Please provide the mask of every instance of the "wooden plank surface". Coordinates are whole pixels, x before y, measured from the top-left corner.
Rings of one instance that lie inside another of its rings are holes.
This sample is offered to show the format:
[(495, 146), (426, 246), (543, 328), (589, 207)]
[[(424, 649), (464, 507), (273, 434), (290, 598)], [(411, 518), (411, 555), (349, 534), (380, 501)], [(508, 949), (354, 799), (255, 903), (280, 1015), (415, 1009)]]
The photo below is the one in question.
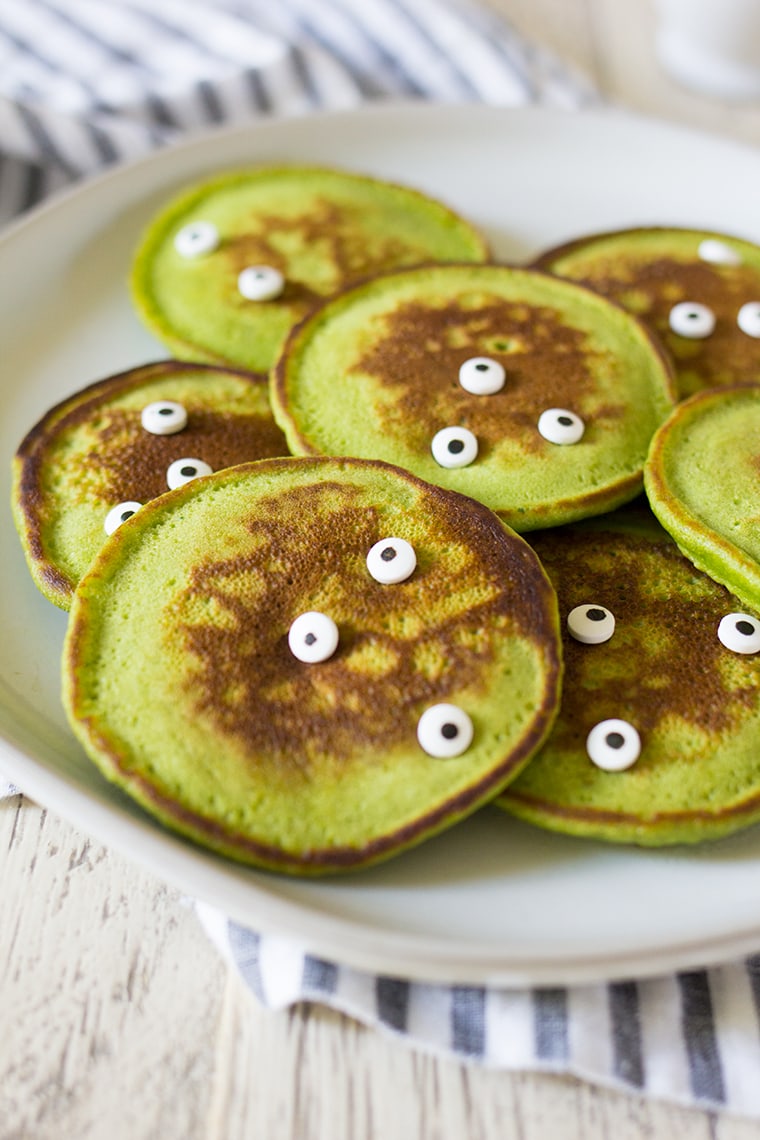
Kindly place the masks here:
[[(425, 1055), (327, 1010), (306, 1006), (281, 1014), (262, 1010), (224, 966), (203, 933), (188, 902), (151, 875), (32, 804), (14, 800), (0, 805), (0, 1140), (412, 1140), (651, 1140), (749, 1140), (760, 1135), (759, 1124), (644, 1100), (551, 1075), (496, 1073)], [(497, 10), (589, 74), (609, 97), (638, 110), (760, 142), (760, 107), (723, 105), (680, 90), (658, 68), (653, 49), (654, 10), (643, 0), (489, 0)]]
[(758, 1124), (648, 1101), (558, 1076), (492, 1072), (423, 1054), (328, 1010), (306, 1005), (284, 1013), (262, 1010), (234, 975), (229, 976), (187, 902), (156, 878), (34, 805), (11, 801), (0, 806), (0, 849), (3, 853), (0, 898), (0, 994), (3, 1032), (0, 1038), (0, 1140), (310, 1140), (506, 1140), (650, 1140), (749, 1140), (760, 1132)]

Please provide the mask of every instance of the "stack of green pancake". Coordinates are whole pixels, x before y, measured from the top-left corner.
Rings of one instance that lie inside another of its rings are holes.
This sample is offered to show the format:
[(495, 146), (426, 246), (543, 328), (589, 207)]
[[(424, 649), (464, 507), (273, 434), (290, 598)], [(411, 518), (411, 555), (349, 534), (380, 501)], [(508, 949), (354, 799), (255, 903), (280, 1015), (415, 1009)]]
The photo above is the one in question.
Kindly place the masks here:
[(133, 261), (132, 294), (137, 315), (178, 360), (151, 363), (88, 386), (47, 412), (20, 445), (15, 461), (13, 509), (29, 568), (42, 593), (71, 612), (63, 659), (64, 704), (73, 730), (98, 768), (166, 826), (226, 856), (280, 872), (311, 875), (363, 867), (418, 843), (491, 802), (541, 827), (583, 837), (652, 845), (714, 839), (760, 819), (760, 384), (747, 383), (759, 334), (760, 253), (749, 243), (697, 231), (655, 229), (579, 240), (524, 268), (488, 261), (487, 243), (472, 224), (419, 191), (344, 171), (286, 166), (227, 172), (179, 193), (148, 227)]

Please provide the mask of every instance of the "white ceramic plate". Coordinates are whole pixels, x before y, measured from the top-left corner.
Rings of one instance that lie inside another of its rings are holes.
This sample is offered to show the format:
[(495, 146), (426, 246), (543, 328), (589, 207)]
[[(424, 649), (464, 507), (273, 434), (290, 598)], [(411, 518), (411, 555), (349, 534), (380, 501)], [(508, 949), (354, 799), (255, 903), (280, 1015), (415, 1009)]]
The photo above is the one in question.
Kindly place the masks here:
[[(39, 595), (28, 576), (7, 507), (0, 518), (0, 768), (30, 796), (194, 895), (259, 929), (295, 935), (312, 951), (360, 967), (393, 974), (459, 982), (556, 983), (645, 974), (714, 962), (760, 948), (760, 827), (696, 850), (645, 851), (570, 840), (518, 825), (493, 808), (386, 865), (337, 880), (303, 883), (238, 867), (168, 834), (101, 779), (68, 731), (59, 700), (59, 656), (66, 618)], [(684, 224), (725, 230), (760, 242), (760, 151), (613, 111), (580, 114), (416, 106), (387, 107), (214, 133), (101, 177), (40, 210), (0, 241), (2, 371), (0, 375), (1, 502), (8, 503), (10, 458), (25, 432), (53, 402), (103, 375), (167, 355), (133, 317), (126, 286), (130, 257), (143, 224), (174, 190), (199, 176), (233, 165), (285, 160), (335, 164), (409, 183), (442, 198), (485, 230), (502, 258), (522, 260), (550, 244), (590, 231), (639, 224)]]

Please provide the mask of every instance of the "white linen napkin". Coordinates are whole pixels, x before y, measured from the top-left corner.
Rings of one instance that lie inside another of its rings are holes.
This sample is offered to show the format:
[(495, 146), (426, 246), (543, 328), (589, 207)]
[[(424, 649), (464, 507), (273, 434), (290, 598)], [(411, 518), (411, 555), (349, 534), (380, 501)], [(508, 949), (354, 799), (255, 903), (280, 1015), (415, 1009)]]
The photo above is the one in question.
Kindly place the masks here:
[[(62, 186), (108, 164), (143, 153), (210, 124), (345, 107), (385, 96), (512, 105), (539, 103), (576, 109), (599, 100), (590, 85), (488, 10), (454, 0), (127, 0), (2, 0), (0, 20), (0, 223), (13, 217)], [(293, 941), (250, 931), (200, 904), (197, 912), (207, 932), (259, 1001), (277, 1009), (305, 1000), (328, 1004), (419, 1047), (497, 1068), (552, 1070), (683, 1103), (760, 1116), (760, 956), (723, 967), (638, 982), (517, 990), (425, 984), (369, 975), (308, 955)], [(0, 777), (0, 799), (21, 793)]]

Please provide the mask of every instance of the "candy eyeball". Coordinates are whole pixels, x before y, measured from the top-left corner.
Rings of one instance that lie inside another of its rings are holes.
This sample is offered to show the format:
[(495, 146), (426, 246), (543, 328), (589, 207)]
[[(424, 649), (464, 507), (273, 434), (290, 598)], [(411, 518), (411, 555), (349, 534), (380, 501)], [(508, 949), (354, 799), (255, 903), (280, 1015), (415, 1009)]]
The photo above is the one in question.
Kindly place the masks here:
[(461, 387), (473, 395), (487, 395), (496, 393), (504, 387), (506, 376), (505, 368), (497, 361), (488, 357), (480, 357), (469, 358), (461, 366), (459, 372), (459, 380)]
[(368, 570), (373, 579), (383, 584), (396, 584), (409, 578), (416, 567), (416, 554), (414, 548), (405, 539), (393, 537), (380, 540), (373, 545), (367, 555), (366, 561)]
[(574, 639), (585, 644), (600, 644), (611, 639), (615, 629), (615, 617), (606, 607), (595, 604), (582, 604), (572, 609), (567, 616), (567, 627)]
[(200, 476), (212, 474), (212, 468), (202, 460), (195, 458), (180, 458), (172, 463), (167, 470), (166, 479), (169, 489), (175, 489)]
[(737, 322), (739, 329), (752, 338), (760, 338), (760, 302), (754, 301), (742, 305), (737, 315)]
[(571, 445), (579, 442), (583, 436), (585, 429), (584, 421), (574, 413), (565, 409), (552, 408), (541, 413), (537, 425), (539, 433), (549, 442), (560, 445)]
[(216, 226), (212, 223), (205, 221), (197, 221), (188, 224), (178, 231), (174, 238), (174, 246), (177, 253), (183, 258), (192, 259), (214, 251), (219, 246), (220, 236)]
[(725, 615), (721, 620), (718, 626), (718, 638), (725, 647), (733, 652), (745, 655), (756, 653), (760, 651), (760, 621), (751, 615), (737, 612)]
[(107, 535), (113, 534), (127, 519), (131, 517), (142, 507), (142, 503), (135, 501), (124, 501), (109, 510), (104, 521), (104, 530)]
[(321, 662), (332, 656), (338, 646), (339, 636), (338, 628), (334, 620), (327, 615), (317, 611), (307, 611), (298, 616), (291, 625), (288, 634), (288, 645), (293, 655), (302, 662), (311, 664)]
[(716, 323), (715, 315), (709, 307), (698, 302), (685, 301), (677, 304), (669, 311), (669, 324), (672, 331), (683, 337), (691, 339), (703, 339), (710, 336), (714, 331)]
[(447, 468), (457, 468), (469, 465), (476, 459), (478, 452), (478, 441), (474, 434), (465, 427), (452, 426), (439, 430), (434, 437), (431, 444), (431, 449), (433, 457), (440, 466)]
[(705, 239), (699, 244), (698, 253), (699, 258), (706, 262), (719, 265), (734, 266), (741, 264), (742, 260), (739, 252), (720, 239)]
[(274, 299), (281, 295), (284, 289), (285, 281), (283, 274), (274, 267), (263, 265), (249, 266), (241, 272), (238, 278), (238, 287), (240, 294), (248, 300), (255, 301), (265, 301)]
[(597, 767), (607, 771), (622, 771), (632, 766), (640, 756), (641, 744), (639, 734), (633, 725), (621, 719), (611, 718), (598, 723), (589, 732), (586, 743), (587, 755)]
[(155, 435), (168, 435), (177, 433), (186, 427), (188, 420), (187, 412), (182, 405), (174, 401), (167, 400), (154, 402), (142, 409), (141, 416), (142, 427), (148, 432)]
[(460, 755), (469, 747), (473, 736), (473, 727), (471, 719), (466, 712), (457, 706), (447, 703), (441, 703), (430, 707), (421, 715), (417, 727), (417, 735), (420, 746), (427, 754), (437, 758), (450, 758)]

